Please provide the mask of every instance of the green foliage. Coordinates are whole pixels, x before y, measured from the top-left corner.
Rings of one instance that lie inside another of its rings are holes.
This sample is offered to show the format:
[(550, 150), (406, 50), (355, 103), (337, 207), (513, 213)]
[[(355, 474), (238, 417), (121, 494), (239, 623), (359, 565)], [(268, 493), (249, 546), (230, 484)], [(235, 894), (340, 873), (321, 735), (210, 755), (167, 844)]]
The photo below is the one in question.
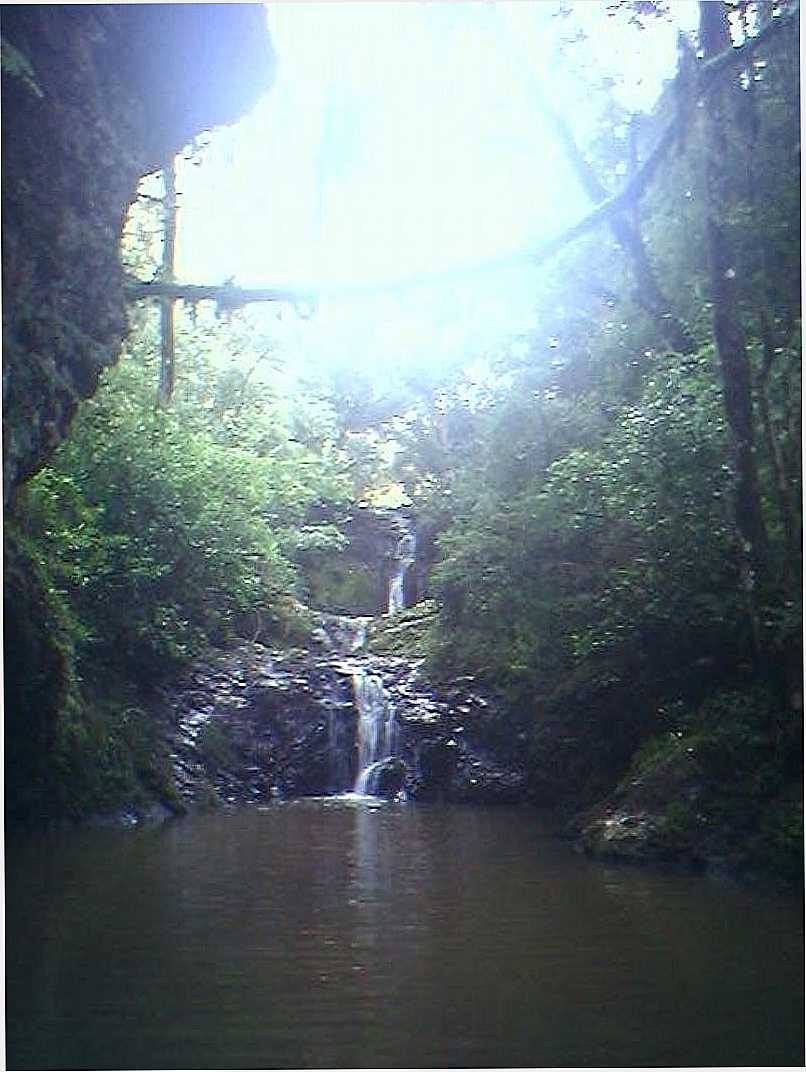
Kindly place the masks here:
[(125, 705), (125, 696), (119, 695), (100, 702), (94, 696), (85, 698), (82, 694), (81, 700), (62, 712), (50, 773), (52, 798), (48, 806), (54, 814), (78, 819), (90, 812), (103, 814), (112, 811), (125, 803), (145, 803), (144, 787), (149, 786), (165, 798), (165, 787), (157, 775), (159, 745), (156, 726), (152, 718), (141, 708)]
[(760, 821), (759, 856), (769, 873), (794, 881), (803, 882), (804, 811), (802, 797), (795, 785), (787, 793), (767, 806)]
[[(696, 639), (699, 648), (742, 614), (733, 591), (732, 538), (725, 500), (730, 472), (719, 400), (707, 351), (688, 359), (669, 357), (647, 381), (640, 399), (620, 411), (608, 434), (595, 445), (579, 445), (531, 470), (532, 476), (514, 496), (479, 488), (472, 515), (456, 522), (438, 539), (441, 560), (433, 572), (432, 585), (443, 606), (442, 623), (435, 640), (438, 657), (460, 662), (496, 678), (551, 679), (579, 659), (641, 645), (651, 653)], [(579, 426), (580, 435), (590, 434), (589, 427)]]
[[(793, 875), (802, 823), (799, 722), (790, 667), (800, 665), (800, 496), (800, 291), (797, 40), (784, 32), (726, 92), (724, 205), (710, 205), (703, 183), (704, 109), (694, 109), (640, 204), (625, 210), (668, 307), (647, 302), (646, 274), (605, 226), (569, 247), (540, 271), (534, 331), (460, 372), (439, 366), (380, 379), (343, 366), (298, 371), (282, 358), (257, 311), (239, 312), (224, 323), (206, 308), (176, 310), (177, 391), (170, 409), (154, 411), (158, 343), (153, 312), (136, 310), (125, 358), (75, 420), (71, 437), (22, 495), (19, 542), (31, 568), (11, 567), (10, 606), (47, 627), (38, 660), (48, 671), (38, 680), (21, 656), (17, 687), (35, 744), (13, 737), (25, 776), (13, 782), (23, 808), (36, 809), (55, 785), (70, 815), (120, 799), (137, 783), (164, 787), (165, 760), (148, 720), (121, 681), (152, 682), (231, 630), (302, 642), (313, 620), (301, 600), (344, 613), (370, 613), (381, 605), (378, 576), (352, 556), (343, 532), (351, 503), (397, 498), (416, 514), (420, 561), (430, 566), (426, 601), (369, 629), (372, 651), (428, 658), (432, 672), (448, 677), (469, 671), (510, 699), (510, 720), (499, 727), (502, 738), (529, 719), (531, 786), (538, 800), (593, 801), (614, 789), (655, 811), (659, 844), (672, 855), (735, 836), (770, 869)], [(737, 338), (753, 387), (753, 428), (761, 513), (769, 535), (765, 577), (750, 574), (738, 534), (735, 460), (719, 371), (707, 250), (709, 213), (714, 211), (735, 256)], [(636, 129), (644, 160), (679, 107), (680, 85), (664, 93), (654, 115), (633, 120), (603, 87), (606, 71), (596, 67), (567, 82), (575, 100), (573, 134), (608, 192), (619, 190), (631, 165), (627, 130)], [(145, 278), (160, 260), (160, 183), (153, 177), (126, 228), (125, 265)], [(216, 723), (202, 731), (210, 765), (228, 765), (232, 744)], [(692, 354), (668, 353), (664, 318), (684, 322), (694, 341)], [(3, 43), (3, 69), (27, 83), (32, 73)], [(118, 686), (90, 705), (88, 688), (111, 670)], [(35, 759), (40, 746), (52, 759), (50, 771)], [(570, 56), (585, 36), (569, 36)]]
[(636, 754), (618, 792), (631, 810), (653, 812), (656, 816), (660, 844), (673, 855), (708, 856), (795, 879), (802, 870), (803, 811), (798, 789), (802, 772), (798, 763), (792, 764), (792, 751), (785, 732), (792, 721), (771, 689), (757, 683), (744, 690), (723, 690), (710, 694), (695, 710), (677, 706), (673, 720), (676, 728), (648, 739)]
[(369, 566), (341, 557), (333, 557), (306, 571), (307, 585), (307, 597), (311, 606), (339, 614), (356, 615), (368, 615), (378, 612), (384, 595), (376, 573)]
[(293, 595), (298, 581), (295, 559), (341, 546), (342, 538), (335, 525), (307, 518), (312, 507), (344, 494), (336, 463), (283, 436), (281, 427), (269, 430), (274, 442), (260, 453), (255, 449), (257, 401), (251, 397), (239, 407), (219, 402), (215, 420), (196, 411), (186, 420), (190, 399), (174, 411), (155, 411), (151, 395), (152, 354), (142, 344), (109, 374), (102, 389), (77, 417), (72, 435), (48, 468), (32, 481), (27, 491), (26, 524), (31, 538), (45, 550), (55, 583), (67, 598), (79, 624), (77, 635), (82, 649), (150, 675), (164, 673), (170, 664), (186, 660), (210, 639), (222, 639), (240, 615), (254, 607), (277, 607)]
[(4, 534), (4, 689), (5, 694), (6, 816), (10, 823), (42, 820), (47, 814), (50, 788), (48, 758), (53, 749), (63, 713), (74, 709), (79, 701), (74, 664), (71, 617), (63, 599), (55, 592), (41, 557), (15, 525), (6, 523)]
[[(326, 421), (314, 406), (291, 406), (271, 382), (223, 364), (214, 352), (228, 343), (225, 329), (218, 326), (199, 337), (184, 323), (178, 350), (185, 372), (183, 392), (171, 410), (154, 409), (156, 361), (152, 318), (138, 314), (121, 364), (106, 374), (96, 396), (82, 407), (65, 442), (48, 465), (23, 490), (15, 507), (25, 562), (9, 595), (16, 620), (31, 623), (32, 637), (20, 636), (20, 673), (12, 676), (9, 695), (16, 712), (14, 744), (20, 775), (12, 787), (13, 816), (75, 816), (113, 809), (149, 791), (177, 807), (156, 725), (139, 707), (154, 685), (211, 643), (221, 643), (234, 629), (296, 641), (310, 634), (311, 622), (296, 598), (305, 588), (304, 573), (345, 543), (337, 522), (349, 488), (345, 462), (336, 454)], [(48, 652), (39, 651), (41, 683), (25, 660), (45, 642), (35, 638), (44, 629)], [(25, 579), (35, 569), (35, 585)]]
[[(658, 816), (658, 842), (673, 856), (733, 837), (745, 840), (731, 858), (763, 860), (775, 871), (794, 874), (792, 847), (802, 826), (799, 715), (792, 670), (800, 665), (800, 250), (792, 235), (800, 173), (792, 153), (799, 142), (796, 41), (790, 32), (729, 89), (730, 113), (725, 132), (726, 203), (709, 207), (702, 162), (710, 152), (699, 110), (693, 108), (676, 153), (667, 158), (633, 222), (672, 315), (685, 323), (696, 345), (692, 354), (668, 353), (662, 319), (645, 302), (639, 265), (599, 233), (551, 264), (540, 282), (538, 327), (494, 364), (496, 377), (485, 391), (447, 390), (436, 413), (423, 409), (405, 431), (414, 448), (397, 463), (427, 530), (435, 561), (428, 584), (440, 610), (425, 639), (434, 672), (471, 671), (509, 696), (513, 710), (531, 716), (530, 773), (534, 798), (546, 803), (601, 800), (621, 774), (620, 794), (638, 782), (637, 804)], [(714, 316), (730, 316), (753, 388), (753, 457), (759, 473), (759, 506), (769, 538), (762, 572), (750, 573), (740, 532), (745, 502), (738, 500), (736, 424), (714, 344)], [(583, 115), (591, 125), (583, 151), (609, 190), (619, 189), (627, 153), (617, 107), (605, 122), (592, 118), (602, 96)], [(736, 312), (714, 308), (708, 259), (708, 213), (717, 211), (732, 252), (740, 304)], [(654, 145), (680, 105), (678, 86), (664, 95), (654, 116), (635, 118), (642, 148)], [(689, 794), (702, 795), (706, 816)]]
[(613, 433), (599, 452), (572, 452), (553, 467), (544, 492), (560, 517), (568, 517), (570, 532), (587, 534), (592, 552), (601, 557), (600, 584), (587, 626), (573, 634), (574, 654), (603, 650), (632, 640), (636, 631), (661, 643), (665, 635), (695, 631), (700, 648), (707, 647), (709, 639), (742, 621), (742, 609), (737, 600), (732, 552), (733, 540), (728, 501), (730, 470), (724, 425), (708, 352), (686, 359), (670, 358), (649, 378), (639, 403), (623, 410)]
[(78, 818), (92, 812), (104, 812), (141, 799), (144, 785), (171, 803), (156, 726), (147, 712), (132, 702), (137, 690), (110, 676), (104, 665), (84, 666), (84, 678), (78, 671), (76, 653), (87, 640), (87, 631), (65, 594), (60, 593), (38, 548), (12, 524), (6, 531), (6, 754), (8, 764), (6, 782), (6, 814), (10, 824), (46, 821), (55, 817)]

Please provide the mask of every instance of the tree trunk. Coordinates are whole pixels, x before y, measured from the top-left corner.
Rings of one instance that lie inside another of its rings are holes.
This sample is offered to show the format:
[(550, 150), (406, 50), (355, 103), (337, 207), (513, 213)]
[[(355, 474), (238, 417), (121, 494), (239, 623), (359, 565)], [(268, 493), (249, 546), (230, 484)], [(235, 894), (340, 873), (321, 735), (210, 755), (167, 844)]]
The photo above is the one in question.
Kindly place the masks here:
[(758, 318), (763, 348), (763, 363), (757, 378), (757, 399), (761, 423), (762, 434), (774, 480), (775, 496), (784, 532), (785, 552), (784, 582), (787, 586), (793, 575), (792, 569), (800, 554), (800, 535), (797, 517), (790, 490), (784, 458), (775, 433), (768, 395), (768, 382), (775, 359), (775, 348), (771, 321), (768, 311), (762, 308), (758, 314)]
[[(615, 237), (632, 262), (635, 285), (634, 299), (654, 320), (661, 335), (673, 351), (684, 354), (692, 353), (697, 345), (689, 330), (671, 309), (671, 303), (662, 291), (638, 226), (638, 212), (639, 196), (625, 203), (624, 210), (632, 215), (632, 221), (620, 212), (610, 215), (608, 222)], [(552, 108), (540, 91), (539, 98), (544, 114), (550, 120), (581, 183), (595, 204), (605, 203), (608, 193), (590, 164), (581, 151), (564, 119)], [(634, 126), (632, 139), (633, 163), (630, 173), (630, 183), (639, 173)]]
[[(161, 357), (160, 374), (156, 402), (157, 408), (169, 405), (173, 393), (175, 376), (174, 299), (163, 296), (160, 300), (161, 341)], [(164, 191), (163, 226), (163, 255), (161, 273), (162, 282), (169, 284), (174, 280), (177, 215), (175, 162), (172, 157), (163, 168)]]
[[(725, 411), (733, 447), (736, 476), (734, 515), (742, 546), (748, 588), (767, 580), (769, 559), (767, 532), (763, 516), (756, 456), (751, 367), (741, 322), (736, 261), (725, 217), (732, 200), (732, 178), (728, 169), (728, 141), (725, 130), (730, 116), (725, 100), (733, 85), (728, 80), (712, 89), (703, 99), (706, 158), (707, 217), (706, 230), (709, 259), (714, 341), (719, 362)], [(731, 45), (724, 4), (711, 0), (700, 0), (700, 42), (706, 61), (723, 53)]]

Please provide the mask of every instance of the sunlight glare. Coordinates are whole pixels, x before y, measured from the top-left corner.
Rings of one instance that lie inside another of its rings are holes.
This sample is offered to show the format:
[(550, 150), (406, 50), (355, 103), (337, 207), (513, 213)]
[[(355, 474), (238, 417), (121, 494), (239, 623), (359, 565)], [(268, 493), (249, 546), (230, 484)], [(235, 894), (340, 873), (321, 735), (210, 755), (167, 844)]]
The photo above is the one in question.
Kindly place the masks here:
[[(200, 167), (183, 167), (177, 273), (188, 282), (217, 282), (233, 276), (239, 284), (309, 287), (323, 294), (317, 316), (303, 327), (300, 347), (367, 364), (377, 360), (428, 361), (436, 350), (441, 358), (472, 357), (505, 336), (528, 330), (535, 273), (527, 252), (583, 215), (588, 204), (534, 100), (529, 67), (550, 62), (541, 50), (541, 27), (554, 5), (498, 3), (281, 3), (266, 5), (278, 63), (274, 87), (241, 124), (214, 133)], [(553, 72), (552, 92), (563, 102), (559, 72)]]

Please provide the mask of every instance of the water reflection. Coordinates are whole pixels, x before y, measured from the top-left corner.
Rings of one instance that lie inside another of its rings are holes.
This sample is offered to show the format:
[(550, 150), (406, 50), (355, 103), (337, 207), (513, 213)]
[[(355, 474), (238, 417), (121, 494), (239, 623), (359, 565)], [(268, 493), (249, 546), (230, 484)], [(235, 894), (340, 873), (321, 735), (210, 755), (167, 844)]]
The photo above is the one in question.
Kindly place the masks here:
[(30, 841), (9, 851), (7, 877), (9, 1061), (16, 1068), (175, 1068), (368, 1067), (802, 1063), (802, 917), (798, 899), (707, 882), (697, 877), (608, 868), (586, 861), (545, 835), (531, 813), (401, 805), (347, 799), (286, 804), (266, 811), (210, 815), (151, 831), (90, 831)]

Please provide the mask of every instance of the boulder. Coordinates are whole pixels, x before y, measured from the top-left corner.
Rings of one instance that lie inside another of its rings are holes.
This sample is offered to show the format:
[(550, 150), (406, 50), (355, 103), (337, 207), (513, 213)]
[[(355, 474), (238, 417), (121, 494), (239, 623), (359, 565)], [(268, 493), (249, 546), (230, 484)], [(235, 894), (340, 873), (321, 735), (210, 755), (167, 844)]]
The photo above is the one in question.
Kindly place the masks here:
[(404, 788), (407, 775), (407, 767), (404, 761), (396, 757), (391, 757), (375, 764), (369, 774), (366, 784), (366, 790), (368, 794), (389, 799), (397, 797)]
[(447, 796), (450, 792), (457, 759), (457, 745), (455, 741), (437, 737), (422, 741), (417, 750), (417, 781), (415, 794), (420, 800)]

